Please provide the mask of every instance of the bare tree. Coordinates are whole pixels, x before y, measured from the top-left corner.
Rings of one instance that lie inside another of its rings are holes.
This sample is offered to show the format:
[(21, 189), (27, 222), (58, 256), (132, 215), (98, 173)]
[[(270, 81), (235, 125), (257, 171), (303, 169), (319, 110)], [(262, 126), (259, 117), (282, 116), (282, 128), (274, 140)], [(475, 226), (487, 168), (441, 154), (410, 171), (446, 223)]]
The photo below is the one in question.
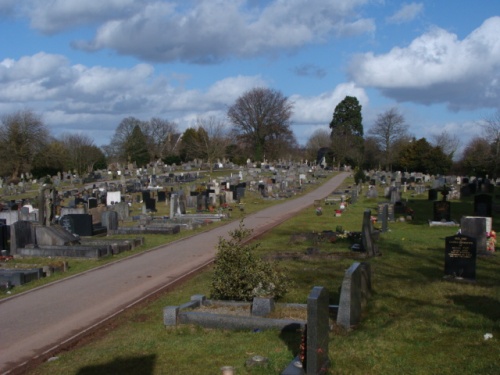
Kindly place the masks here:
[(215, 161), (219, 158), (224, 158), (226, 147), (230, 144), (230, 140), (228, 136), (228, 127), (224, 121), (213, 116), (211, 116), (206, 118), (200, 117), (196, 120), (197, 129), (188, 129), (184, 134), (182, 142), (185, 154), (189, 157), (199, 157), (205, 159), (209, 165), (210, 171), (212, 173)]
[(25, 110), (3, 117), (0, 129), (0, 142), (2, 146), (0, 149), (0, 155), (2, 159), (2, 174), (9, 174), (13, 180), (18, 179), (21, 173), (29, 172), (31, 170), (35, 156), (43, 149), (48, 142), (49, 138), (49, 132), (39, 116), (29, 110)]
[(264, 157), (274, 158), (279, 155), (274, 155), (273, 144), (268, 141), (279, 136), (288, 140), (293, 133), (290, 128), (290, 121), (293, 105), (289, 101), (281, 92), (266, 88), (255, 88), (241, 95), (232, 106), (228, 110), (228, 117), (234, 126), (233, 131), (236, 137), (247, 145), (253, 152), (255, 160), (262, 161)]
[(433, 136), (434, 145), (441, 147), (444, 153), (452, 159), (454, 156), (460, 145), (460, 141), (456, 134), (452, 135), (445, 130), (438, 134)]
[(321, 128), (316, 130), (315, 130), (309, 138), (306, 144), (307, 159), (314, 161), (317, 158), (318, 150), (322, 148), (331, 148), (331, 143), (330, 131), (326, 129)]
[(153, 117), (149, 122), (145, 123), (142, 130), (147, 139), (147, 141), (152, 159), (162, 159), (171, 153), (175, 144), (177, 129), (178, 127), (176, 123), (164, 119)]
[(404, 118), (396, 108), (391, 108), (378, 116), (373, 126), (368, 132), (377, 142), (384, 155), (384, 165), (390, 170), (392, 170), (392, 165), (394, 157), (393, 145), (399, 140), (407, 136), (408, 126), (405, 122)]
[(106, 156), (112, 161), (121, 161), (123, 162), (127, 161), (127, 153), (125, 149), (126, 145), (130, 138), (133, 132), (135, 127), (138, 126), (141, 130), (145, 127), (145, 122), (138, 119), (134, 117), (127, 117), (122, 120), (118, 126), (111, 140), (111, 143), (103, 148), (107, 154)]
[(493, 177), (496, 178), (499, 176), (499, 170), (500, 147), (500, 109), (493, 114), (493, 115), (486, 119), (483, 125), (483, 132), (486, 139), (490, 144), (491, 148), (491, 163), (493, 170)]
[(66, 167), (77, 171), (78, 174), (90, 173), (97, 162), (103, 159), (104, 156), (101, 150), (96, 146), (95, 146), (92, 138), (85, 134), (64, 134), (60, 137), (67, 150), (68, 159), (66, 162)]

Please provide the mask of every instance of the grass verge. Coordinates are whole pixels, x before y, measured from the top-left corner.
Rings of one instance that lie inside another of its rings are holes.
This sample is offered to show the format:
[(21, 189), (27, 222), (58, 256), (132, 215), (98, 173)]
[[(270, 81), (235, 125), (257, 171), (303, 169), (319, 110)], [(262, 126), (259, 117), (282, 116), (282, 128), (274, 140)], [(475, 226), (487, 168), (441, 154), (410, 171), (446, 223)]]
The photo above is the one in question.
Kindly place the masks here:
[[(432, 217), (432, 203), (423, 196), (412, 197), (409, 192), (404, 196), (415, 215), (412, 221), (389, 223), (390, 231), (382, 235), (378, 244), (382, 255), (371, 259), (373, 294), (360, 324), (348, 333), (337, 330), (330, 332), (331, 374), (456, 374), (498, 374), (500, 366), (500, 261), (497, 255), (477, 258), (477, 281), (473, 284), (463, 284), (444, 281), (444, 238), (456, 233), (457, 228), (428, 226), (427, 220)], [(163, 306), (182, 304), (194, 294), (209, 294), (212, 271), (209, 269), (143, 308), (130, 310), (115, 319), (115, 327), (94, 342), (59, 355), (57, 360), (48, 362), (33, 370), (30, 374), (220, 374), (220, 366), (233, 365), (237, 374), (279, 374), (298, 351), (299, 334), (282, 335), (278, 332), (230, 331), (206, 329), (194, 326), (180, 326), (166, 329), (162, 323)], [(329, 290), (331, 304), (338, 304), (339, 290), (344, 272), (354, 260), (350, 258), (349, 241), (343, 240), (332, 243), (313, 236), (299, 236), (334, 229), (339, 225), (348, 231), (360, 231), (363, 210), (370, 209), (375, 212), (378, 200), (361, 199), (340, 217), (334, 217), (335, 206), (324, 207), (322, 216), (318, 216), (312, 206), (260, 238), (259, 255), (273, 259), (286, 269), (295, 284), (292, 291), (285, 296), (284, 302), (305, 303), (312, 286), (321, 285)], [(313, 246), (322, 253), (336, 256), (318, 258), (313, 256), (297, 260), (276, 256), (285, 253), (302, 253)], [(472, 202), (467, 201), (452, 201), (452, 217), (458, 221), (462, 214), (472, 214)], [(261, 368), (245, 368), (245, 361), (253, 355), (262, 355), (269, 358), (269, 367)], [(484, 340), (485, 333), (492, 333), (493, 339)], [(495, 218), (493, 228), (499, 227)]]

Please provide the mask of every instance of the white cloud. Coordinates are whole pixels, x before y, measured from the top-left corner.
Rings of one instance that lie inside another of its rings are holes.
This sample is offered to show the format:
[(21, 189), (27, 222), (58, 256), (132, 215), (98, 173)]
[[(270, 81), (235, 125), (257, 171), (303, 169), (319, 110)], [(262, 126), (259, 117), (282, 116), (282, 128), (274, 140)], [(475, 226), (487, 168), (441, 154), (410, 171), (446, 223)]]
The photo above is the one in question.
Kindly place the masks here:
[(297, 95), (290, 96), (290, 101), (294, 103), (293, 124), (329, 124), (332, 118), (336, 106), (347, 96), (352, 96), (357, 98), (359, 102), (363, 107), (368, 105), (369, 100), (365, 90), (357, 86), (352, 82), (340, 84), (332, 91), (323, 93), (317, 96), (311, 97), (304, 97)]
[(147, 120), (153, 117), (160, 117), (179, 122), (180, 129), (185, 129), (198, 116), (213, 115), (224, 116), (227, 109), (240, 95), (254, 87), (267, 85), (266, 81), (259, 76), (241, 76), (229, 77), (215, 82), (205, 90), (188, 90), (173, 85), (166, 77), (156, 73), (150, 64), (138, 64), (130, 68), (113, 68), (98, 66), (72, 65), (65, 57), (41, 52), (31, 56), (25, 56), (17, 60), (7, 59), (0, 61), (0, 115), (11, 113), (15, 107), (19, 109), (28, 107), (41, 114), (48, 125), (59, 133), (69, 132), (73, 129), (83, 129), (107, 133), (108, 140), (123, 117), (132, 116)]
[(499, 107), (500, 89), (500, 40), (498, 36), (500, 32), (500, 17), (493, 17), (488, 19), (479, 27), (462, 40), (458, 40), (457, 36), (442, 29), (435, 28), (412, 41), (410, 45), (404, 48), (396, 47), (386, 54), (377, 56), (371, 53), (355, 56), (350, 67), (350, 75), (358, 85), (379, 88), (385, 95), (398, 101), (411, 101), (424, 104), (445, 103), (453, 110)]
[(70, 0), (32, 0), (27, 2), (25, 10), (31, 20), (31, 26), (45, 33), (52, 34), (67, 29), (89, 24), (94, 25), (99, 22), (130, 16), (141, 9), (148, 0), (106, 0), (92, 1)]
[(405, 4), (395, 13), (391, 16), (387, 18), (387, 22), (390, 23), (400, 24), (405, 23), (411, 21), (417, 17), (417, 16), (423, 12), (424, 6), (422, 3), (416, 3), (414, 2), (409, 4)]
[(233, 57), (247, 57), (276, 54), (283, 50), (292, 50), (309, 43), (322, 43), (331, 35), (344, 36), (373, 32), (375, 28), (373, 20), (358, 17), (356, 13), (357, 8), (368, 0), (340, 0), (333, 2), (326, 0), (319, 0), (312, 2), (305, 0), (296, 0), (292, 2), (274, 1), (262, 8), (250, 7), (246, 0), (193, 1), (193, 6), (188, 8), (174, 7), (171, 3), (161, 2), (149, 2), (129, 16), (117, 17), (102, 24), (92, 41), (75, 41), (74, 47), (89, 50), (111, 49), (122, 55), (130, 55), (149, 61), (167, 62), (177, 60), (203, 64), (216, 62)]

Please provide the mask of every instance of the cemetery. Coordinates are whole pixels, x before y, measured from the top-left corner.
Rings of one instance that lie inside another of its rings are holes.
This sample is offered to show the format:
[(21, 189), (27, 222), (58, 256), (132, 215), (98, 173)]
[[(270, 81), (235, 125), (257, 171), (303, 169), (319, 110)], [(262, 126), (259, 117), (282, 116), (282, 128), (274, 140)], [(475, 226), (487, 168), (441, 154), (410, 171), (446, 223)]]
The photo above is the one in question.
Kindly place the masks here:
[[(117, 319), (118, 326), (106, 334), (105, 338), (63, 354), (58, 360), (42, 364), (39, 373), (60, 372), (74, 361), (80, 369), (92, 365), (102, 372), (113, 372), (119, 362), (131, 358), (139, 351), (147, 358), (153, 357), (155, 369), (172, 369), (175, 373), (282, 374), (404, 373), (411, 369), (418, 373), (484, 373), (494, 373), (500, 365), (500, 349), (498, 345), (500, 314), (500, 264), (495, 247), (500, 201), (491, 182), (469, 176), (464, 177), (366, 171), (367, 180), (357, 183), (351, 178), (339, 189), (260, 238), (254, 254), (279, 268), (292, 282), (286, 294), (278, 299), (257, 297), (250, 301), (217, 300), (210, 297), (210, 287), (214, 273), (213, 267), (148, 305), (125, 313)], [(254, 189), (264, 199), (284, 199), (284, 193), (247, 182), (245, 196)], [(231, 210), (223, 208), (220, 213), (233, 214), (241, 213), (239, 205), (234, 202)], [(124, 337), (134, 337), (125, 347), (121, 344)], [(138, 227), (152, 225), (155, 220), (141, 222)], [(248, 200), (242, 199), (246, 211), (250, 205)], [(131, 219), (128, 227), (137, 225)], [(182, 209), (180, 202), (174, 213)], [(203, 209), (203, 214), (215, 214)], [(294, 312), (286, 315), (287, 308)]]
[[(114, 166), (113, 170), (95, 172), (91, 182), (71, 173), (61, 173), (51, 178), (50, 183), (39, 184), (29, 175), (22, 177), (28, 180), (16, 186), (12, 184), (1, 186), (4, 194), (12, 198), (1, 203), (0, 220), (0, 245), (3, 257), (11, 262), (0, 264), (1, 287), (8, 289), (45, 276), (46, 272), (38, 272), (46, 262), (42, 259), (60, 258), (97, 260), (112, 257), (142, 247), (153, 238), (166, 235), (174, 239), (205, 226), (239, 217), (257, 208), (261, 204), (271, 204), (303, 193), (307, 187), (313, 187), (318, 177), (313, 177), (313, 170), (305, 164), (280, 163), (278, 167), (267, 165), (257, 168), (253, 165), (243, 168), (225, 164), (226, 169), (210, 176), (204, 172), (192, 172), (200, 167), (196, 165), (170, 166), (157, 163), (147, 169), (135, 169), (133, 165), (125, 166)], [(40, 258), (40, 262), (31, 262), (29, 268), (16, 271), (9, 270), (15, 265), (19, 267), (26, 262), (19, 259), (32, 259)], [(34, 267), (40, 277), (20, 277)]]

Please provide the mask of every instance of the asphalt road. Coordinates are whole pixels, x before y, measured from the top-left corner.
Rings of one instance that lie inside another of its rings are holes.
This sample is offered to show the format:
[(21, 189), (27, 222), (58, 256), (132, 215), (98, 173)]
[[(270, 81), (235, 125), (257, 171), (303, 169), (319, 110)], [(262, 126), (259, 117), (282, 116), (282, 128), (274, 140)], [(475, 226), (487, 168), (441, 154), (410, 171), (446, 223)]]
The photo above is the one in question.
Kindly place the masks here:
[[(227, 237), (227, 232), (238, 227), (239, 222), (235, 221), (206, 232), (159, 247), (60, 281), (55, 282), (0, 301), (0, 373), (5, 374), (14, 371), (30, 361), (53, 351), (83, 334), (104, 321), (111, 319), (124, 310), (188, 274), (194, 272), (213, 261), (219, 237)], [(246, 228), (253, 229), (253, 236), (261, 235), (313, 203), (317, 199), (323, 199), (336, 189), (349, 174), (340, 173), (315, 190), (303, 196), (263, 210), (247, 216), (244, 222)]]

